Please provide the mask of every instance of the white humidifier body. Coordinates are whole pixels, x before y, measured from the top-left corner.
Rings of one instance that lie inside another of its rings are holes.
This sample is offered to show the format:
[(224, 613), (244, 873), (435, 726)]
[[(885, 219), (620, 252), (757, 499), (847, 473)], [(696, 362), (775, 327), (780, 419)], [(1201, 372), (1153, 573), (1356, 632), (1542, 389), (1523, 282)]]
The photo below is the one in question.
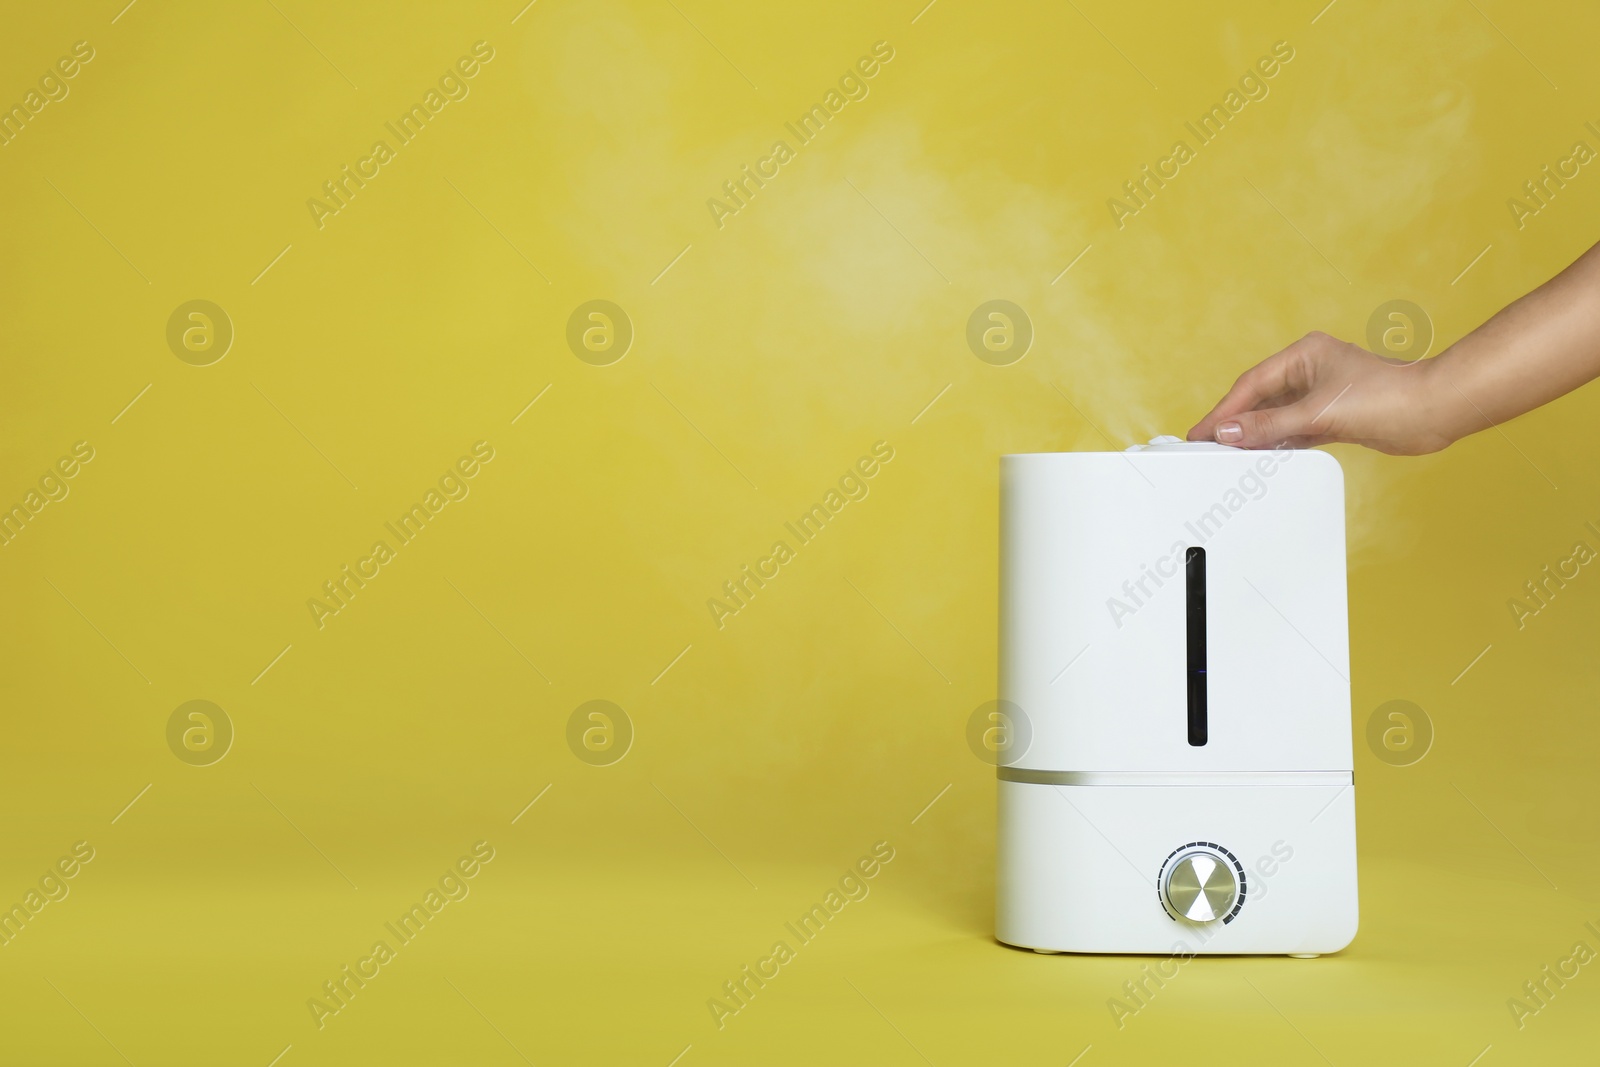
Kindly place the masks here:
[(1161, 439), (1125, 452), (1008, 455), (1002, 458), (999, 697), (1006, 728), (998, 760), (997, 938), (1042, 952), (1320, 955), (1346, 947), (1357, 930), (1358, 914), (1342, 470), (1327, 452), (1280, 449), (1268, 452)]

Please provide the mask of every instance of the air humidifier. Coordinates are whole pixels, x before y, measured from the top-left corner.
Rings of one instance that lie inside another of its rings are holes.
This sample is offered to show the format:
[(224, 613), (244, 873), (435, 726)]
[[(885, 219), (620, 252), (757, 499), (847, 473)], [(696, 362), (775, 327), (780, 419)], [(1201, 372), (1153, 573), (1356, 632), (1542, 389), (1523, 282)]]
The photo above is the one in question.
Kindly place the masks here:
[(1358, 922), (1342, 469), (1325, 451), (1256, 451), (1159, 437), (1125, 452), (1006, 455), (1001, 462), (999, 705), (1006, 729), (998, 750), (997, 939), (1040, 952), (1321, 955), (1347, 946)]

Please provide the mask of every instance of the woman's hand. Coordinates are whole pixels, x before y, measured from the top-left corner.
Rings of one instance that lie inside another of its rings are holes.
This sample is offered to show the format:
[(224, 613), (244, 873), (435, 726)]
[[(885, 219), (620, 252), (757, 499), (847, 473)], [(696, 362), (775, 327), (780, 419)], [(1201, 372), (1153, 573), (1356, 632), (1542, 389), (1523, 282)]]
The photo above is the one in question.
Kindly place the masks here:
[(1397, 456), (1437, 452), (1454, 441), (1522, 415), (1600, 376), (1600, 244), (1596, 244), (1557, 276), (1510, 305), (1436, 357), (1409, 363), (1383, 358), (1321, 333), (1313, 332), (1246, 372), (1212, 411), (1187, 433), (1190, 440), (1211, 440), (1247, 448), (1271, 448), (1283, 443), (1302, 448), (1332, 442), (1355, 443)]
[(1406, 362), (1384, 358), (1320, 332), (1312, 332), (1244, 373), (1215, 407), (1187, 434), (1188, 440), (1211, 440), (1244, 448), (1307, 447), (1334, 442), (1355, 443), (1394, 455), (1418, 455), (1442, 450), (1460, 435), (1453, 432), (1433, 393), (1441, 387), (1434, 360)]

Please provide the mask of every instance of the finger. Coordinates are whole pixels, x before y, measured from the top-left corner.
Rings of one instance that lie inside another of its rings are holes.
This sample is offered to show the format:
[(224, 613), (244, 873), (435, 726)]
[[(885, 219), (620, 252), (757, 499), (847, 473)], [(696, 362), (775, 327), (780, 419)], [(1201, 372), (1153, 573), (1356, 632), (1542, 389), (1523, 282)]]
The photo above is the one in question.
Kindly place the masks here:
[(1283, 443), (1286, 447), (1297, 450), (1304, 450), (1337, 443), (1351, 443), (1332, 435), (1322, 435), (1302, 436), (1289, 439)]
[(1319, 334), (1309, 334), (1258, 364), (1239, 377), (1231, 389), (1200, 422), (1187, 433), (1188, 440), (1214, 440), (1218, 424), (1242, 412), (1261, 407), (1285, 395), (1305, 389), (1310, 385), (1305, 370), (1305, 358), (1322, 339)]
[(1209, 440), (1213, 438), (1218, 423), (1262, 404), (1289, 391), (1290, 381), (1290, 349), (1285, 349), (1261, 362), (1241, 375), (1231, 388), (1206, 416), (1189, 431), (1188, 438), (1192, 440)]
[(1288, 405), (1240, 412), (1215, 424), (1214, 439), (1219, 443), (1249, 449), (1272, 448), (1304, 438), (1318, 438), (1325, 432), (1316, 425), (1318, 411), (1327, 403), (1314, 395)]

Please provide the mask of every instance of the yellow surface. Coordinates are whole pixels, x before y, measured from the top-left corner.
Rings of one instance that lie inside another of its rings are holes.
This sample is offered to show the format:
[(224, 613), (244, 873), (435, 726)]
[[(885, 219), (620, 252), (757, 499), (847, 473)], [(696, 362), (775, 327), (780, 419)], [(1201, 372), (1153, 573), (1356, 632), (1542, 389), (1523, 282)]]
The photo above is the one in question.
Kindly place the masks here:
[[(5, 236), (0, 257), (0, 504), (20, 503), (80, 440), (93, 450), (0, 552), (6, 678), (0, 899), (62, 887), (0, 951), (4, 1063), (146, 1064), (722, 1063), (1324, 1063), (1592, 1063), (1600, 982), (1586, 965), (1519, 1027), (1506, 1001), (1598, 936), (1595, 640), (1600, 582), (1586, 567), (1520, 628), (1506, 603), (1600, 525), (1594, 389), (1427, 459), (1395, 460), (1338, 449), (1349, 483), (1351, 610), (1363, 928), (1339, 958), (1193, 960), (1119, 1029), (1108, 1005), (1147, 960), (1035, 957), (992, 942), (993, 776), (965, 743), (968, 714), (995, 695), (996, 471), (1001, 452), (1103, 448), (1186, 428), (1240, 370), (1313, 327), (1363, 341), (1373, 309), (1399, 298), (1424, 307), (1443, 346), (1577, 256), (1600, 229), (1600, 177), (1587, 165), (1522, 225), (1506, 201), (1600, 126), (1599, 16), (1568, 3), (1121, 5), (657, 2), (405, 4), (95, 2), (15, 8), (0, 35), (0, 100), (19, 102), (81, 40), (93, 53), (0, 151)], [(707, 1006), (881, 840), (895, 857), (720, 1030)], [(718, 628), (708, 604), (881, 441), (893, 452), (827, 527)], [(1106, 205), (1280, 42), (1294, 55), (1136, 214)], [(334, 1015), (307, 1007), (482, 840), (495, 856)], [(1367, 717), (1396, 698), (1422, 706), (1437, 735), (1421, 763), (1388, 766), (1365, 746)], [(1021, 305), (1035, 333), (1024, 359), (996, 367), (967, 348), (968, 315), (993, 298)], [(634, 738), (620, 763), (587, 766), (567, 746), (569, 716), (590, 699), (622, 707)], [(592, 366), (567, 347), (568, 316), (592, 299), (623, 307), (635, 334), (621, 361)], [(182, 733), (168, 719), (192, 699), (223, 708), (235, 737), (220, 763), (185, 763)], [(168, 347), (168, 319), (193, 299), (220, 306), (235, 333), (223, 359), (202, 351)], [(786, 131), (880, 43), (893, 52), (809, 144)], [(444, 82), (440, 109), (408, 144), (386, 131), (482, 41), (493, 57)], [(404, 546), (385, 529), (443, 480), (452, 499)], [(378, 570), (337, 614), (307, 607), (346, 564)], [(747, 164), (777, 171), (736, 213), (707, 207)], [(307, 206), (349, 165), (371, 175), (337, 212)], [(94, 855), (67, 880), (44, 878), (82, 840)], [(480, 441), (494, 456), (463, 480), (446, 475)]]

